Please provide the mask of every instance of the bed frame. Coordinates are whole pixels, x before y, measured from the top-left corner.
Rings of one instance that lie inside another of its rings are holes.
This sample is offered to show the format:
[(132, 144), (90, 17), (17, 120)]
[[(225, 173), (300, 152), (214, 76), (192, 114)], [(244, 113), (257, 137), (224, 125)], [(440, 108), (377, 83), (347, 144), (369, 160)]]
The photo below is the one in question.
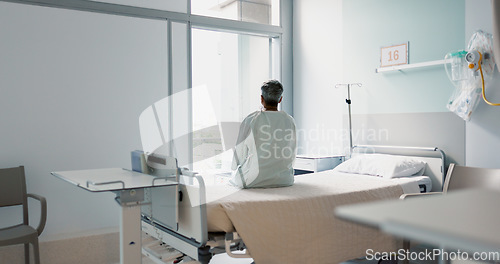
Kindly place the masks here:
[(353, 147), (353, 155), (372, 153), (392, 154), (393, 155), (417, 157), (426, 162), (426, 169), (423, 175), (430, 177), (432, 184), (432, 189), (429, 191), (438, 192), (442, 192), (442, 187), (445, 181), (446, 169), (445, 171), (446, 157), (445, 152), (437, 147), (415, 147), (395, 146), (373, 145), (357, 145)]
[[(164, 210), (172, 210), (172, 214), (178, 213), (177, 222), (165, 224), (161, 219), (157, 219), (153, 214), (142, 213), (142, 231), (181, 252), (181, 257), (188, 257), (203, 264), (208, 264), (214, 254), (225, 253), (234, 258), (251, 258), (248, 252), (236, 255), (233, 251), (246, 249), (244, 244), (237, 232), (227, 233), (209, 233), (207, 229), (207, 211), (205, 201), (206, 194), (203, 177), (195, 173), (182, 169), (179, 180), (178, 192), (172, 195), (178, 196), (178, 208), (170, 207)], [(403, 147), (391, 146), (358, 145), (353, 147), (353, 155), (364, 153), (380, 153), (407, 156), (417, 156), (426, 161), (427, 165), (425, 175), (430, 177), (432, 181), (432, 191), (441, 191), (444, 180), (445, 170), (445, 153), (438, 148)], [(165, 263), (164, 260), (143, 248), (143, 253), (157, 263)]]

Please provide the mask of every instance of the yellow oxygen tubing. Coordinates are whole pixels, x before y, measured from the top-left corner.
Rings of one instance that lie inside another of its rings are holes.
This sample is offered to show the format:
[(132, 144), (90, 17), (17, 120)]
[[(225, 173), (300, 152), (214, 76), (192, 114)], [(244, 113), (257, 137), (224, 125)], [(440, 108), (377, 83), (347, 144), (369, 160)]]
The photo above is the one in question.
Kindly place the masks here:
[(482, 84), (482, 92), (483, 100), (488, 104), (492, 106), (500, 106), (500, 103), (493, 103), (487, 100), (485, 93), (485, 85), (483, 73), (481, 65), (481, 62), (478, 62), (478, 68), (480, 72)]

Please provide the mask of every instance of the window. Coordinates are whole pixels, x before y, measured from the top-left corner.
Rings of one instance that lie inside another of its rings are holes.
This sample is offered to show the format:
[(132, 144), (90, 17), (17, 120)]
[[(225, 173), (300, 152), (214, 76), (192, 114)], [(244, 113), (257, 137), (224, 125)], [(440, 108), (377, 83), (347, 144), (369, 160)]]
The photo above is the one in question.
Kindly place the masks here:
[(249, 22), (279, 26), (280, 22), (279, 9), (280, 9), (279, 0), (191, 0), (191, 4), (192, 14), (235, 20)]
[(192, 29), (192, 66), (193, 86), (192, 93), (193, 147), (193, 170), (199, 172), (229, 171), (232, 160), (232, 152), (230, 148), (235, 144), (240, 122), (249, 114), (260, 109), (260, 87), (263, 82), (271, 78), (272, 65), (270, 52), (273, 41), (268, 37), (246, 35), (244, 34), (228, 33), (199, 29)]
[(187, 4), (189, 0), (177, 0), (173, 1), (157, 0), (89, 0), (95, 2), (99, 2), (115, 4), (122, 5), (152, 9), (159, 10), (171, 11), (175, 12), (186, 13), (187, 11)]

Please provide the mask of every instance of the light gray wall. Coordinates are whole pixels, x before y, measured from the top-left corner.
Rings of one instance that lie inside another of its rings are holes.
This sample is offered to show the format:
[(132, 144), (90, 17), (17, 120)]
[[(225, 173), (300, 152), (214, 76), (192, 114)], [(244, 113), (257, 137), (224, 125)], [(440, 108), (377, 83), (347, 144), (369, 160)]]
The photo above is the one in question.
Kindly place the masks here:
[(335, 84), (343, 82), (342, 9), (342, 0), (327, 1), (319, 0), (293, 0), (294, 19), (293, 52), (294, 115), (297, 125), (299, 140), (299, 153), (318, 154), (337, 154), (342, 152), (342, 138), (345, 133), (342, 126), (342, 116), (346, 108), (344, 101), (347, 95), (346, 88), (334, 89)]
[[(443, 65), (399, 71), (376, 73), (375, 69), (380, 67), (381, 47), (409, 42), (408, 55), (410, 64), (443, 59), (447, 52), (463, 49), (465, 17), (465, 0), (409, 0), (405, 1), (393, 0), (372, 1), (368, 0), (345, 0), (343, 6), (344, 78), (350, 82), (361, 82), (364, 86), (352, 89), (354, 119), (353, 131), (363, 131), (370, 128), (379, 133), (388, 131), (387, 139), (376, 135), (371, 144), (425, 147), (440, 147), (452, 161), (464, 164), (465, 140), (465, 123), (448, 111), (446, 106), (454, 88), (453, 84), (448, 80)], [(353, 143), (358, 144), (359, 140), (354, 139)], [(379, 14), (392, 14), (382, 16)]]
[[(90, 193), (50, 176), (50, 171), (57, 171), (113, 167), (130, 168), (130, 151), (141, 148), (138, 121), (140, 113), (148, 106), (167, 95), (166, 60), (166, 22), (34, 6), (0, 2), (0, 112), (1, 136), (0, 167), (26, 166), (28, 192), (39, 194), (48, 198), (48, 216), (46, 229), (42, 235), (42, 241), (56, 234), (117, 227), (119, 218), (119, 208), (112, 193)], [(6, 225), (14, 222), (14, 211), (0, 211), (0, 225)], [(30, 214), (38, 215), (37, 203), (31, 203)]]
[[(475, 112), (473, 112), (471, 120), (466, 124), (466, 164), (469, 166), (491, 168), (500, 168), (500, 160), (496, 152), (500, 147), (500, 106), (491, 106), (481, 101)], [(466, 47), (470, 38), (475, 30), (481, 29), (487, 32), (495, 34), (492, 30), (492, 22), (491, 5), (490, 0), (466, 0), (466, 15), (465, 40), (464, 47)], [(486, 95), (489, 100), (495, 103), (500, 103), (500, 75), (496, 70), (493, 80), (486, 84)], [(497, 64), (500, 60), (496, 58)], [(500, 32), (495, 33), (500, 35)]]
[(464, 32), (463, 28), (465, 23), (464, 10), (465, 0), (381, 0), (377, 1), (365, 0), (344, 0), (343, 7), (344, 75), (346, 81), (363, 83), (363, 87), (352, 90), (353, 102), (353, 112), (358, 114), (391, 113), (447, 112), (446, 104), (454, 89), (453, 84), (448, 80), (444, 67), (439, 66), (388, 72), (376, 73), (375, 69), (380, 67), (381, 48), (409, 42), (408, 51), (409, 64), (438, 60), (442, 60), (448, 52), (463, 49)]
[(377, 145), (400, 146), (437, 147), (445, 152), (446, 156), (446, 166), (450, 163), (465, 164), (464, 144), (465, 134), (465, 123), (461, 118), (450, 112), (435, 112), (431, 113), (397, 113), (381, 114), (359, 115), (353, 115), (353, 141), (354, 145)]

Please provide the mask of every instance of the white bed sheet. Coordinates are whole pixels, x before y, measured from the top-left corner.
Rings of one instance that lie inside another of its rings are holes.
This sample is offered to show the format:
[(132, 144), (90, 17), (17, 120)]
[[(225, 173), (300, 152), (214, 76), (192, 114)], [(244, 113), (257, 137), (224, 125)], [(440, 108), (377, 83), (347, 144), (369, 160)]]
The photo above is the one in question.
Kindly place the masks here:
[[(253, 190), (258, 190), (254, 197), (255, 201), (259, 200), (258, 194), (267, 199), (267, 195), (285, 193), (289, 194), (298, 193), (303, 189), (307, 192), (316, 188), (303, 188), (304, 185), (309, 186), (315, 186), (322, 189), (330, 185), (336, 187), (332, 190), (332, 194), (366, 191), (379, 188), (398, 185), (401, 187), (403, 193), (420, 193), (419, 184), (429, 184), (430, 179), (426, 176), (421, 176), (398, 178), (388, 179), (380, 177), (367, 175), (352, 174), (340, 172), (335, 172), (330, 170), (318, 173), (299, 175), (295, 177), (295, 182), (294, 186), (282, 188), (250, 189), (244, 190), (227, 184), (206, 185), (207, 219), (208, 232), (234, 232), (235, 228), (220, 203), (230, 200), (239, 200), (248, 192), (253, 192)], [(313, 192), (309, 193), (302, 193), (296, 198), (298, 199), (316, 195), (325, 195), (324, 192)], [(329, 177), (335, 177), (335, 181), (330, 181), (324, 180)], [(362, 186), (356, 186), (361, 181), (366, 181)]]
[(207, 220), (208, 230), (212, 232), (231, 232), (236, 230), (245, 243), (255, 262), (268, 264), (277, 263), (337, 263), (365, 255), (368, 248), (380, 252), (396, 250), (399, 245), (397, 240), (374, 229), (357, 225), (336, 218), (334, 214), (335, 207), (348, 204), (360, 203), (386, 199), (397, 199), (405, 192), (419, 192), (418, 181), (409, 178), (391, 179), (369, 176), (326, 171), (317, 173), (297, 176), (293, 186), (280, 188), (258, 189), (239, 189), (229, 186), (210, 186), (207, 190)]

